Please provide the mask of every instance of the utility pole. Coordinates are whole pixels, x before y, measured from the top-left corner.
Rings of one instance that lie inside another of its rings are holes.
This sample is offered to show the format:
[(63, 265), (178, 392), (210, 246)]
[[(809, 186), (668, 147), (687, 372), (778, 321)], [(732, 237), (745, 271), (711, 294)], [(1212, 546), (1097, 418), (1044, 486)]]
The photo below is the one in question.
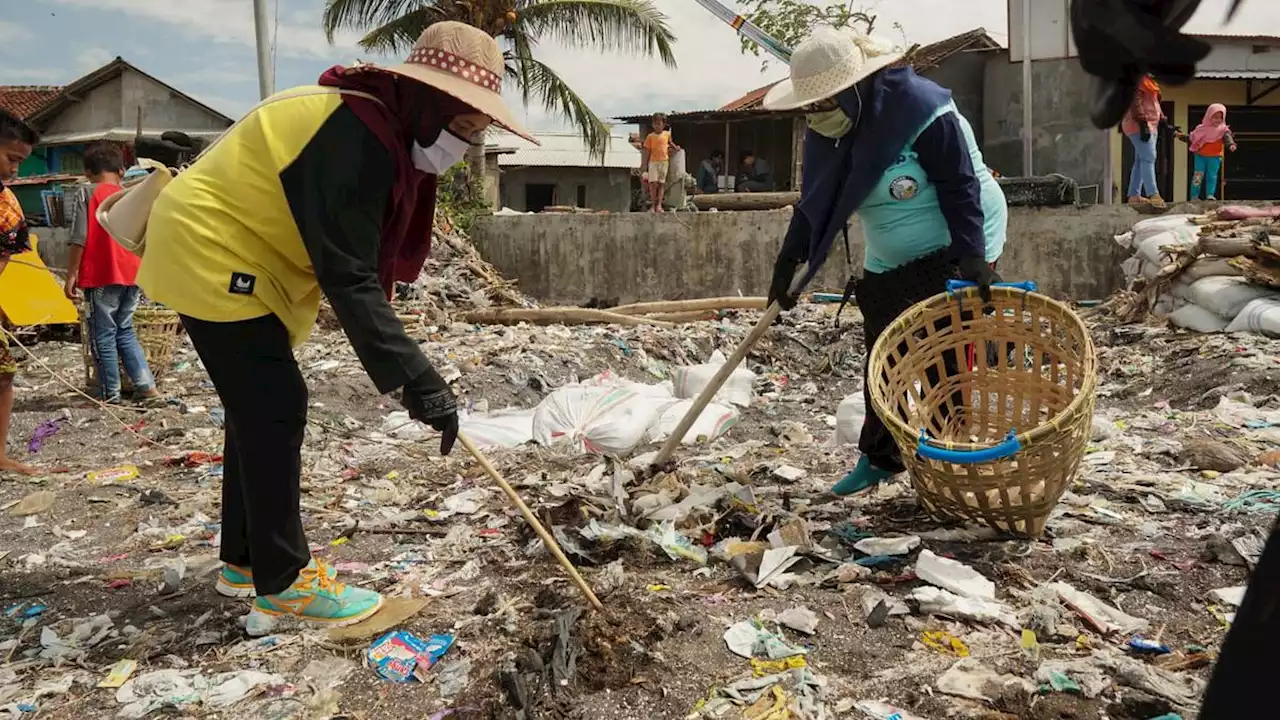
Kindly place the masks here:
[(274, 93), (274, 81), (271, 57), (270, 39), (267, 6), (267, 0), (253, 0), (255, 21), (257, 61), (260, 95), (260, 99), (265, 99)]
[(1031, 10), (1031, 0), (1022, 0), (1022, 19), (1023, 61), (1022, 65), (1023, 105), (1023, 176), (1033, 176), (1033, 115), (1032, 111), (1033, 97), (1032, 71)]

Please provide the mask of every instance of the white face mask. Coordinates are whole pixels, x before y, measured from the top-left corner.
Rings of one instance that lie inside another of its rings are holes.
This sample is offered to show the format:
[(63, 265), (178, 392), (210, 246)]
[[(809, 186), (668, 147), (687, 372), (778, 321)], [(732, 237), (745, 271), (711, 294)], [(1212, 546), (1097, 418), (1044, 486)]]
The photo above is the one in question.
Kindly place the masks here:
[(412, 150), (412, 158), (414, 166), (421, 171), (429, 174), (440, 175), (463, 159), (469, 146), (468, 142), (445, 129), (440, 134), (436, 141), (429, 147), (424, 148), (415, 139)]

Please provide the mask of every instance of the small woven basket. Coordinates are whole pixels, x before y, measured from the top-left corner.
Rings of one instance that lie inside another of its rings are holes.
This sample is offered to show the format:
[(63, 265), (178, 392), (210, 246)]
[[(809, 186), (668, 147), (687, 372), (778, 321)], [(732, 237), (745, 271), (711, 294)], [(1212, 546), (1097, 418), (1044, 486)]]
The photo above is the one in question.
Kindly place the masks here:
[(1040, 537), (1050, 514), (1077, 471), (1089, 439), (1097, 379), (1097, 355), (1085, 324), (1069, 307), (1034, 292), (1034, 283), (1004, 284), (992, 287), (992, 313), (982, 313), (983, 303), (969, 283), (952, 282), (946, 292), (912, 306), (882, 333), (869, 356), (868, 379), (871, 402), (897, 442), (914, 486), (928, 512), (938, 517), (979, 522), (1004, 532)]
[[(177, 313), (162, 307), (150, 306), (139, 306), (134, 314), (133, 325), (150, 370), (157, 381), (167, 372), (172, 363), (173, 352), (183, 330)], [(86, 375), (86, 386), (95, 388), (98, 383), (96, 364), (93, 357), (87, 313), (81, 312), (80, 318), (81, 328), (82, 352)], [(121, 362), (121, 383), (128, 389), (130, 382)]]

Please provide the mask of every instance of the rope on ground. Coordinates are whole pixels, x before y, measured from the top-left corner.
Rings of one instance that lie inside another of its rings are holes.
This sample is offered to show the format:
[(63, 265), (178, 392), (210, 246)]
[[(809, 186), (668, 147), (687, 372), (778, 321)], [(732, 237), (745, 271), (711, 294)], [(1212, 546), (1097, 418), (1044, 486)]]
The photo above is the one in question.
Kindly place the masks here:
[(42, 359), (18, 339), (17, 335), (4, 328), (0, 327), (0, 331), (10, 340), (16, 344), (33, 360), (56, 380), (67, 387), (74, 393), (90, 401), (117, 422), (123, 429), (149, 445), (160, 447), (164, 446), (138, 432), (128, 423), (117, 415), (108, 404), (89, 395), (56, 372)]
[(1266, 512), (1273, 513), (1280, 510), (1280, 491), (1270, 490), (1252, 490), (1244, 493), (1223, 503), (1224, 510), (1240, 510), (1248, 512)]

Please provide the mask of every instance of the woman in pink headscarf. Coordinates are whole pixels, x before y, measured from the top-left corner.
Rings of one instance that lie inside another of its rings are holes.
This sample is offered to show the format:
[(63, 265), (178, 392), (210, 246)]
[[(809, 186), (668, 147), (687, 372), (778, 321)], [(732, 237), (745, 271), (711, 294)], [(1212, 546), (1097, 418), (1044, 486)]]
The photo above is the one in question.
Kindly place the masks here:
[(1211, 104), (1207, 110), (1202, 121), (1189, 135), (1181, 138), (1189, 142), (1191, 150), (1194, 154), (1194, 172), (1190, 195), (1190, 200), (1200, 200), (1201, 186), (1205, 187), (1206, 200), (1216, 200), (1219, 178), (1224, 156), (1224, 148), (1234, 152), (1237, 148), (1234, 138), (1225, 120), (1226, 108), (1221, 104)]

